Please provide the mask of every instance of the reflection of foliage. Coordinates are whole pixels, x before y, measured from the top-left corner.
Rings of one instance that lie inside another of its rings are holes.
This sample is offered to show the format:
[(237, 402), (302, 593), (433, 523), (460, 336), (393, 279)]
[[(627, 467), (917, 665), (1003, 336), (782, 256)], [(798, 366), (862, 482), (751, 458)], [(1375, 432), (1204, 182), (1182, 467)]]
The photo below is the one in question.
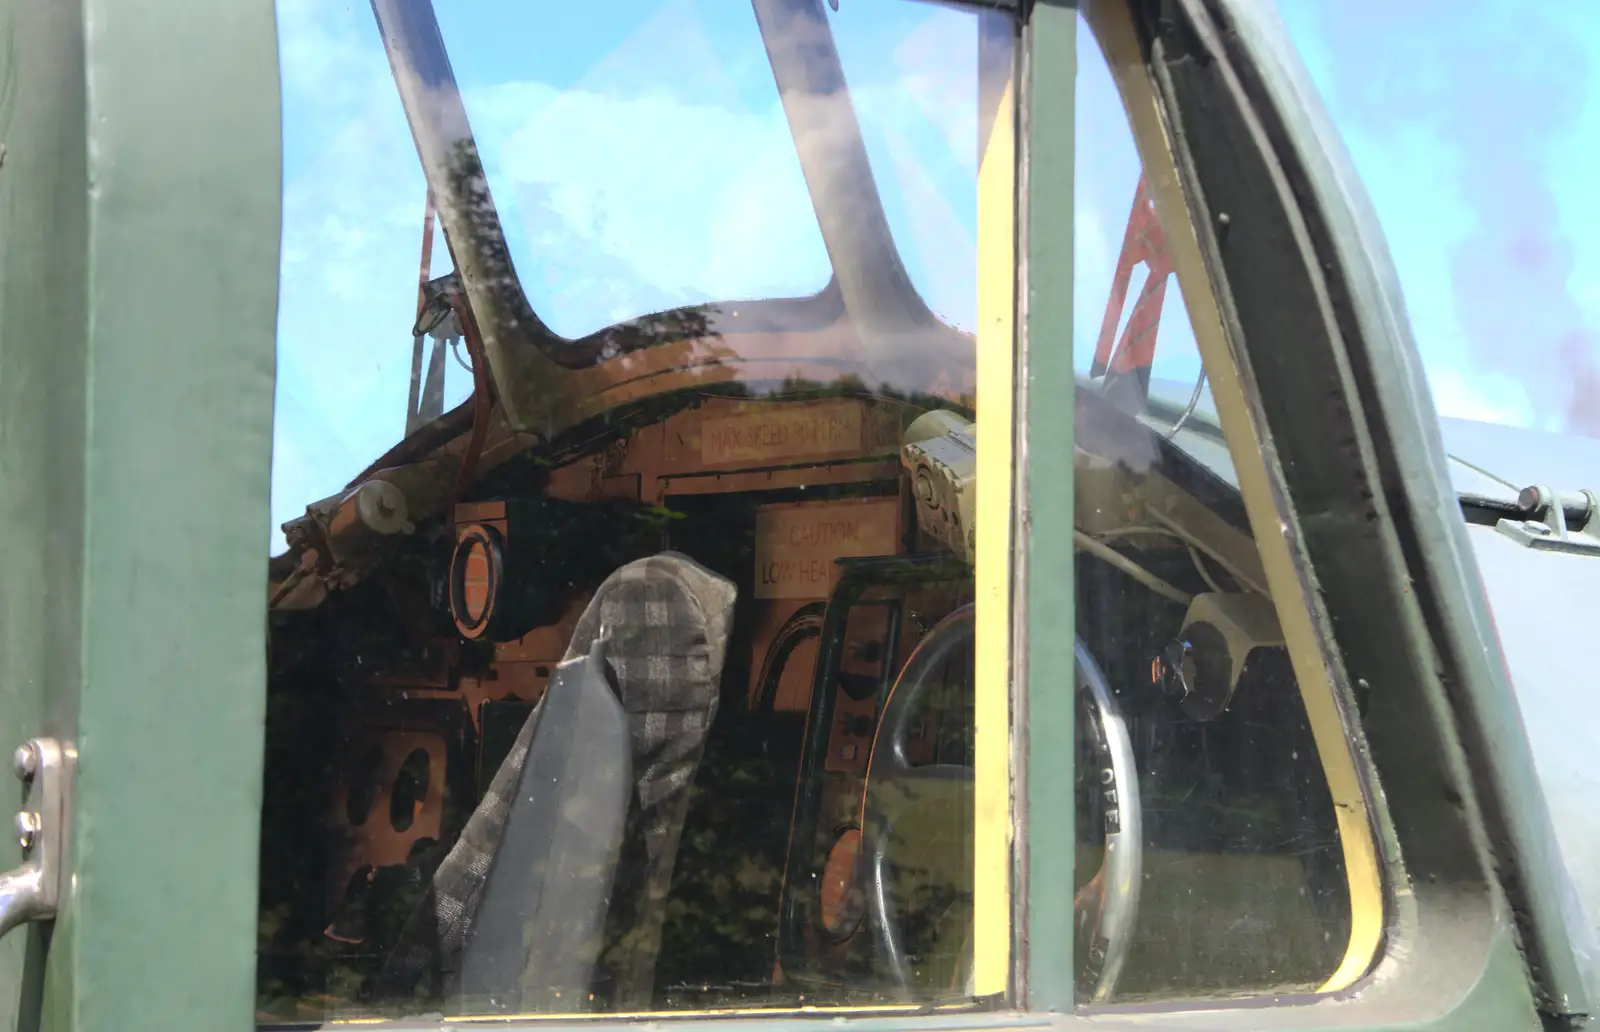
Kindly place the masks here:
[(961, 930), (971, 921), (972, 911), (972, 892), (931, 876), (931, 872), (905, 869), (896, 863), (892, 875), (896, 884), (897, 917), (907, 960), (923, 993), (928, 996), (943, 995), (957, 969), (962, 945)]
[[(335, 683), (319, 660), (321, 652), (335, 648), (335, 638), (324, 622), (313, 616), (303, 622), (292, 645), (275, 643), (275, 668), (268, 687), (265, 770), (269, 773), (264, 787), (261, 826), (262, 856), (259, 879), (258, 994), (264, 1007), (282, 1006), (323, 991), (322, 978), (308, 969), (302, 957), (321, 939), (326, 858), (332, 841), (321, 819), (328, 802), (327, 786), (335, 775), (341, 747), (337, 731)], [(274, 733), (289, 727), (304, 729), (302, 734)], [(284, 631), (274, 628), (274, 639), (285, 638)]]
[(688, 818), (679, 848), (657, 972), (658, 993), (669, 1005), (698, 1007), (749, 1002), (752, 995), (767, 996), (775, 962), (779, 902), (790, 807), (783, 788), (792, 787), (792, 771), (768, 747), (776, 727), (758, 717), (729, 710), (719, 715), (716, 736), (695, 779)]
[(702, 358), (736, 358), (738, 353), (730, 348), (711, 348), (707, 342), (721, 339), (711, 328), (711, 317), (716, 314), (716, 307), (707, 305), (676, 309), (639, 317), (604, 329), (581, 341), (596, 348), (598, 361), (603, 361), (638, 350), (685, 340), (696, 340), (708, 351)]
[[(1348, 898), (1334, 810), (1293, 671), (1281, 650), (1257, 650), (1226, 712), (1211, 721), (1195, 721), (1149, 685), (1140, 669), (1181, 623), (1182, 613), (1097, 559), (1078, 560), (1078, 631), (1116, 686), (1140, 763), (1139, 778), (1146, 850), (1138, 930), (1117, 992), (1121, 1000), (1279, 991), (1315, 986), (1339, 963), (1349, 931)], [(1079, 781), (1079, 858), (1097, 864), (1102, 836), (1093, 786)], [(1159, 575), (1181, 577), (1186, 573), (1176, 567)]]
[(528, 304), (510, 253), (475, 141), (469, 137), (455, 142), (450, 163), (447, 191), (464, 220), (470, 257), (467, 263), (472, 277), (496, 294), (499, 310), (511, 319), (513, 334), (527, 337), (558, 364), (571, 368), (580, 368), (662, 344), (695, 339), (702, 348), (701, 361), (733, 358), (737, 353), (711, 343), (721, 338), (712, 326), (719, 309), (714, 305), (691, 306), (640, 316), (571, 342), (548, 328)]
[(975, 399), (964, 395), (955, 399), (920, 391), (905, 391), (884, 382), (872, 389), (857, 374), (844, 374), (829, 382), (789, 376), (769, 391), (767, 396), (774, 399), (805, 400), (840, 397), (858, 397), (896, 401), (918, 410), (946, 409), (952, 410), (969, 419), (974, 419), (976, 415)]

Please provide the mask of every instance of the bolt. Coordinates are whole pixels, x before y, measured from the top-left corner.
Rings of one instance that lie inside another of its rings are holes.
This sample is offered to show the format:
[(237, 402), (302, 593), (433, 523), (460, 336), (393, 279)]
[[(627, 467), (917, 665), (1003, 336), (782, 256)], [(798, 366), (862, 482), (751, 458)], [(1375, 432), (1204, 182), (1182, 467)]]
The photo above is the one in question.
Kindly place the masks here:
[(31, 850), (38, 835), (42, 828), (42, 821), (38, 813), (28, 811), (22, 811), (16, 814), (15, 823), (15, 829), (18, 835), (20, 845), (24, 852)]
[(16, 777), (24, 782), (31, 781), (37, 772), (38, 766), (38, 753), (36, 748), (31, 742), (21, 746), (15, 751), (13, 759), (13, 767)]

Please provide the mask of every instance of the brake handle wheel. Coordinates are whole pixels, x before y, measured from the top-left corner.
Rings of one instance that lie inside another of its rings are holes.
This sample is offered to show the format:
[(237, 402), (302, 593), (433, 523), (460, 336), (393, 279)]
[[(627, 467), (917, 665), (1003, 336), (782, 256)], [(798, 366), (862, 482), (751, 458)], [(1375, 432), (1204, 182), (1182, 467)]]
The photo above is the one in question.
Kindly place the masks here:
[[(1125, 963), (1138, 906), (1142, 861), (1142, 809), (1131, 736), (1108, 682), (1087, 646), (1079, 638), (1075, 648), (1077, 702), (1096, 754), (1095, 784), (1103, 800), (1106, 844), (1102, 865), (1089, 884), (1097, 887), (1092, 904), (1090, 946), (1078, 981), (1089, 986), (1086, 1003), (1108, 1000)], [(957, 649), (972, 646), (975, 608), (969, 604), (950, 614), (929, 632), (911, 655), (892, 688), (880, 718), (868, 762), (862, 812), (863, 856), (870, 921), (880, 960), (895, 985), (907, 996), (914, 994), (916, 984), (905, 949), (905, 940), (890, 899), (890, 846), (894, 819), (883, 802), (889, 789), (910, 782), (973, 781), (972, 767), (952, 764), (913, 765), (907, 755), (907, 742), (918, 703), (937, 679), (928, 676)], [(1088, 905), (1080, 892), (1079, 909)]]

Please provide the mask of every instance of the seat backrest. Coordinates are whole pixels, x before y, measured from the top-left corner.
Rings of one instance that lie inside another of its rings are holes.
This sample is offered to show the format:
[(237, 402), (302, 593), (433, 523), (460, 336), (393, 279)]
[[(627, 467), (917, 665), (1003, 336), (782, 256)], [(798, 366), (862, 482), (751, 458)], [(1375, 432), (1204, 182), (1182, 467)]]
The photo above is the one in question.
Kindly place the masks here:
[[(557, 678), (525, 724), (459, 839), (434, 875), (428, 896), (408, 922), (378, 984), (383, 996), (412, 993), (420, 976), (432, 972), (449, 1007), (471, 1003), (466, 1009), (533, 1012), (595, 1008), (641, 1009), (650, 1007), (666, 897), (693, 779), (717, 705), (736, 591), (732, 583), (677, 553), (664, 553), (626, 564), (602, 582), (578, 621)], [(612, 743), (616, 719), (600, 696), (595, 671), (607, 678), (628, 733), (625, 751), (608, 744), (567, 748), (571, 720), (583, 719), (594, 743)], [(616, 816), (611, 789), (625, 757), (627, 792), (619, 850), (609, 846)], [(603, 917), (598, 937), (577, 927), (549, 930), (541, 926), (570, 911)], [(573, 815), (579, 823), (594, 822), (593, 832), (567, 827), (560, 803), (541, 798), (548, 791), (599, 811)], [(585, 898), (545, 901), (553, 886), (590, 876)], [(571, 870), (556, 854), (563, 840), (575, 852)], [(608, 862), (616, 866), (609, 880), (592, 881)], [(573, 789), (545, 779), (576, 777)]]
[[(474, 925), (462, 956), (459, 992), (480, 1013), (516, 1009), (541, 1010), (580, 998), (589, 985), (599, 952), (628, 810), (633, 774), (628, 719), (606, 674), (603, 638), (586, 654), (557, 666), (534, 723), (497, 852), (483, 888)], [(526, 985), (525, 973), (537, 974), (535, 982)]]

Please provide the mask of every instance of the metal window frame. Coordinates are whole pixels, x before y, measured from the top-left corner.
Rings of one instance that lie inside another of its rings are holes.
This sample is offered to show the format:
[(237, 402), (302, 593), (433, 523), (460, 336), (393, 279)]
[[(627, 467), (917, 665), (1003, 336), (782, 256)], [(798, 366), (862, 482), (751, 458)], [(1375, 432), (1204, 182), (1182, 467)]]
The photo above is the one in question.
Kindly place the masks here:
[[(1527, 1026), (1580, 1013), (1587, 1007), (1551, 893), (1550, 838), (1527, 750), (1508, 685), (1481, 645), (1494, 634), (1448, 486), (1436, 419), (1401, 312), (1394, 275), (1356, 183), (1273, 11), (1253, 0), (1153, 0), (1132, 5), (1192, 220), (1214, 285), (1254, 426), (1295, 547), (1314, 583), (1333, 670), (1383, 686), (1361, 723), (1365, 745), (1382, 782), (1379, 826), (1392, 893), (1384, 955), (1368, 978), (1326, 997), (1108, 1009), (1092, 1017), (1099, 1027), (1310, 1028), (1478, 1028)], [(1067, 33), (1048, 28), (1069, 6), (1038, 0), (1029, 17), (1025, 103), (1023, 391), (1051, 398), (1049, 409), (1028, 407), (1022, 508), (1028, 630), (1027, 727), (1070, 726), (1071, 713), (1036, 674), (1063, 661), (1048, 631), (1072, 617), (1071, 600), (1046, 574), (1068, 562), (1060, 545), (1028, 531), (1070, 520), (1069, 470), (1047, 469), (1053, 444), (1071, 431), (1071, 416), (1059, 402), (1071, 360), (1039, 344), (1071, 335), (1047, 276), (1072, 265), (1049, 241), (1072, 240), (1070, 202), (1052, 198), (1041, 182), (1070, 183), (1071, 133), (1042, 111), (1045, 96), (1064, 97), (1071, 59)], [(1030, 835), (1022, 884), (1032, 933), (1025, 1000), (1055, 1010), (1071, 998), (1058, 982), (1071, 947), (1040, 947), (1041, 934), (1070, 914), (1070, 877), (1045, 878), (1045, 870), (1071, 872), (1072, 852), (1042, 835), (1070, 814), (1070, 803), (1036, 794), (1027, 807)], [(1300, 311), (1319, 333), (1287, 336), (1276, 304), (1287, 286), (1309, 301)], [(1025, 768), (1034, 783), (1059, 784), (1072, 772), (1046, 750), (1031, 750)], [(1496, 876), (1510, 866), (1512, 900)], [(1515, 812), (1508, 796), (1534, 803)]]
[[(1515, 932), (1529, 943), (1548, 1011), (1583, 1007), (1540, 885), (1541, 815), (1505, 805), (1536, 796), (1525, 742), (1486, 734), (1515, 705), (1503, 676), (1474, 647), (1490, 627), (1465, 542), (1443, 504), (1442, 448), (1381, 244), (1368, 227), (1354, 176), (1306, 117), (1283, 115), (1291, 103), (1318, 111), (1262, 11), (1240, 0), (1172, 0), (1163, 15), (1192, 23), (1185, 44), (1206, 52), (1216, 72), (1206, 91), (1156, 76), (1178, 124), (1199, 100), (1237, 108), (1278, 203), (1324, 218), (1293, 241), (1306, 268), (1338, 282), (1327, 356), (1339, 425), (1306, 425), (1304, 388), (1256, 340), (1267, 316), (1244, 303), (1229, 314), (1242, 369), (1256, 386), (1253, 415), (1272, 455), (1319, 458), (1282, 467), (1285, 497), (1304, 529), (1303, 547), (1324, 591), (1335, 648), (1348, 671), (1380, 671), (1390, 683), (1364, 721), (1389, 813), (1388, 844), (1403, 857), (1387, 954), (1372, 978), (1333, 998), (1116, 1008), (1089, 1016), (1071, 1010), (1072, 793), (1028, 788), (1071, 784), (1071, 750), (1026, 749), (1030, 730), (1071, 737), (1072, 707), (1044, 674), (1072, 661), (1059, 628), (1073, 620), (1070, 541), (1036, 531), (1072, 520), (1071, 395), (1072, 214), (1074, 5), (1041, 0), (1023, 9), (1020, 93), (1013, 620), (1015, 1001), (1017, 1012), (661, 1018), (685, 1029), (883, 1030), (1021, 1028), (1503, 1028), (1533, 1021), (1533, 996)], [(46, 1007), (71, 1028), (200, 1028), (243, 1019), (253, 999), (244, 964), (254, 936), (243, 903), (254, 898), (256, 824), (239, 813), (260, 804), (260, 698), (234, 690), (260, 680), (260, 576), (224, 554), (254, 555), (255, 518), (264, 517), (276, 216), (260, 204), (276, 168), (276, 70), (260, 57), (271, 44), (269, 0), (232, 0), (202, 17), (177, 0), (131, 8), (87, 0), (87, 98), (90, 170), (83, 375), (93, 384), (85, 408), (84, 695), (73, 717), (83, 738), (78, 880), (57, 929)], [(155, 618), (180, 634), (167, 605), (213, 588), (233, 635), (205, 635), (189, 659), (139, 643)], [(188, 270), (212, 286), (187, 300), (185, 330), (174, 338), (168, 304), (150, 304), (149, 269)], [(1374, 519), (1354, 526), (1327, 500), (1330, 485), (1369, 487)], [(1218, 196), (1215, 169), (1187, 161), (1180, 169), (1193, 213)], [(1202, 237), (1215, 276), (1233, 278), (1240, 219), (1224, 248), (1208, 221)], [(1355, 602), (1394, 617), (1386, 653), (1362, 640)], [(1514, 865), (1523, 894), (1509, 903), (1494, 876), (1495, 861)], [(148, 400), (178, 389), (194, 406), (155, 418)], [(199, 544), (171, 553), (171, 512)], [(184, 782), (184, 810), (159, 822), (176, 777)], [(1334, 560), (1354, 548), (1373, 559), (1356, 577)], [(235, 255), (244, 263), (216, 282), (212, 252)], [(154, 933), (164, 954), (155, 979), (141, 942)], [(147, 507), (153, 484), (179, 499), (167, 508)], [(156, 748), (129, 729), (146, 728), (183, 749)], [(226, 881), (226, 921), (206, 901)], [(212, 74), (226, 89), (194, 90), (198, 74)], [(190, 937), (167, 938), (198, 906)], [(239, 193), (247, 219), (215, 201)], [(173, 177), (175, 151), (189, 155), (186, 176)], [(248, 29), (252, 61), (241, 66), (239, 41)], [(165, 342), (163, 367), (148, 361), (154, 343)], [(141, 192), (166, 183), (161, 205)], [(245, 232), (274, 242), (240, 247)], [(251, 147), (231, 147), (247, 124)], [(151, 62), (178, 47), (184, 60)]]
[[(1343, 400), (1341, 426), (1307, 425), (1294, 385), (1272, 377), (1274, 356), (1257, 343), (1267, 317), (1224, 290), (1222, 305), (1240, 375), (1249, 386), (1250, 416), (1287, 515), (1304, 529), (1295, 546), (1322, 589), (1332, 653), (1346, 671), (1382, 671), (1391, 688), (1363, 722), (1383, 788), (1382, 836), (1395, 891), (1385, 953), (1372, 974), (1343, 993), (1077, 1010), (1073, 998), (1072, 920), (1073, 796), (1071, 749), (1028, 749), (1029, 735), (1048, 727), (1051, 741), (1071, 741), (1075, 713), (1058, 675), (1073, 661), (1065, 626), (1074, 622), (1071, 536), (1039, 532), (1073, 520), (1072, 439), (1072, 302), (1073, 244), (1074, 83), (1077, 4), (1040, 0), (1022, 7), (1018, 118), (1018, 280), (1016, 316), (1011, 677), (1014, 787), (1013, 1000), (1018, 1009), (1000, 1012), (859, 1013), (822, 1009), (809, 1013), (648, 1016), (677, 1028), (821, 1032), (845, 1025), (868, 1032), (1013, 1028), (1090, 1029), (1430, 1029), (1527, 1027), (1538, 1020), (1510, 906), (1494, 877), (1479, 793), (1436, 658), (1441, 630), (1407, 591), (1416, 561), (1399, 543), (1396, 516), (1380, 508), (1358, 543), (1328, 526), (1316, 478), (1342, 477), (1345, 484), (1379, 485), (1396, 457), (1380, 455), (1351, 359), (1358, 355), (1370, 367), (1403, 366), (1413, 352), (1395, 321), (1370, 320), (1321, 341)], [(1179, 180), (1212, 276), (1226, 284), (1235, 259), (1219, 243), (1204, 200), (1215, 169), (1198, 162), (1180, 127), (1198, 101), (1233, 107), (1236, 120), (1253, 129), (1243, 139), (1294, 227), (1310, 202), (1337, 227), (1335, 251), (1301, 233), (1292, 240), (1303, 276), (1341, 276), (1355, 311), (1387, 313), (1394, 293), (1381, 251), (1352, 229), (1349, 195), (1289, 182), (1284, 168), (1297, 158), (1303, 175), (1322, 138), (1280, 118), (1276, 137), (1259, 129), (1263, 107), (1308, 101), (1269, 77), (1277, 66), (1260, 63), (1260, 36), (1232, 55), (1255, 59), (1256, 94), (1244, 90), (1215, 26), (1217, 17), (1233, 18), (1234, 43), (1249, 35), (1260, 15), (1241, 0), (1132, 1), (1136, 14), (1162, 13), (1165, 20), (1141, 20), (1151, 37), (1187, 20), (1183, 45), (1204, 50), (1217, 74), (1204, 97), (1152, 66), (1152, 78), (1175, 137)], [(1386, 441), (1425, 464), (1442, 456), (1426, 394), (1412, 385), (1409, 438), (1390, 429)], [(1384, 649), (1374, 650), (1352, 628), (1352, 589), (1357, 581), (1387, 589), (1360, 602), (1395, 619)], [(592, 1019), (552, 1016), (498, 1027), (610, 1026), (637, 1019), (598, 1015)], [(1356, 545), (1369, 564), (1352, 577), (1334, 560)], [(1335, 175), (1324, 154), (1311, 163), (1311, 177)], [(1318, 456), (1317, 469), (1280, 461), (1290, 454)], [(1341, 450), (1328, 446), (1339, 430), (1362, 446)], [(1448, 534), (1449, 509), (1437, 509), (1433, 530)]]

